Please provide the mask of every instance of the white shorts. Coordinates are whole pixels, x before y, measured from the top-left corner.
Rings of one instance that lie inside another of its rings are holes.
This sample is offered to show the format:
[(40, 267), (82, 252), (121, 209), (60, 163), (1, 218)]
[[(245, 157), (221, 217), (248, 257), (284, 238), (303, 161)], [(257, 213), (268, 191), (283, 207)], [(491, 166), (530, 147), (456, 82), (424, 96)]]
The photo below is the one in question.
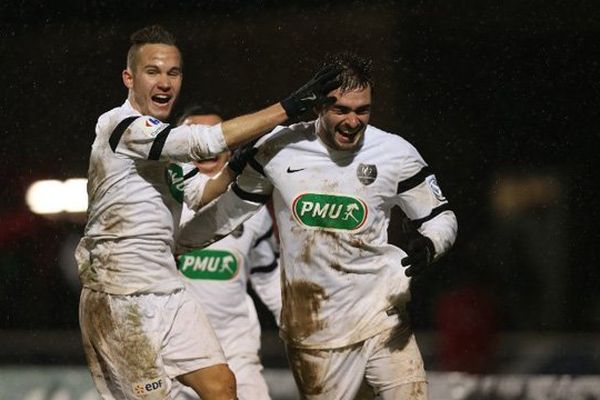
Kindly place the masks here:
[(314, 400), (337, 399), (354, 399), (359, 392), (364, 395), (371, 391), (372, 396), (379, 393), (385, 398), (384, 392), (394, 390), (402, 385), (427, 381), (421, 355), (411, 328), (404, 325), (399, 325), (357, 344), (337, 349), (303, 349), (287, 346), (289, 363), (302, 398)]
[(186, 290), (180, 290), (167, 294), (113, 295), (94, 291), (84, 288), (80, 296), (79, 316), (85, 355), (96, 387), (103, 399), (169, 399), (173, 378), (180, 375), (213, 365), (225, 363), (225, 357), (213, 330), (199, 304)]

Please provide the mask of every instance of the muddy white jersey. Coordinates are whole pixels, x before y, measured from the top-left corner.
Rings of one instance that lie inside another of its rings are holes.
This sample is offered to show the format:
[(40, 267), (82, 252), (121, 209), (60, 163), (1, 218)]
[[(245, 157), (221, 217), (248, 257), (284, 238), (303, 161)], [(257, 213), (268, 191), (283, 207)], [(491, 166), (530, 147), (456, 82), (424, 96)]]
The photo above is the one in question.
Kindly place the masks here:
[[(188, 289), (200, 299), (206, 314), (217, 335), (228, 360), (240, 354), (257, 354), (260, 346), (260, 327), (255, 306), (247, 291), (249, 281), (253, 288), (278, 321), (281, 308), (280, 276), (277, 258), (277, 245), (273, 235), (272, 220), (266, 207), (262, 207), (256, 214), (241, 225), (228, 236), (205, 248), (194, 250), (178, 257), (178, 267), (186, 282)], [(186, 206), (182, 219), (192, 212)]]
[(185, 181), (185, 191), (183, 180), (184, 170), (166, 169), (169, 161), (187, 162), (191, 160), (210, 157), (227, 149), (220, 125), (213, 127), (198, 125), (184, 126), (175, 128), (152, 117), (140, 115), (127, 100), (123, 105), (100, 116), (96, 126), (96, 136), (92, 147), (88, 177), (88, 220), (84, 235), (76, 252), (82, 285), (91, 289), (114, 294), (126, 294), (150, 292), (169, 292), (182, 287), (176, 268), (172, 252), (174, 231), (178, 224), (183, 199), (192, 205), (203, 189), (207, 178), (199, 175)]
[(317, 121), (277, 128), (257, 143), (258, 151), (231, 189), (182, 228), (178, 243), (183, 249), (190, 245), (195, 234), (195, 240), (209, 240), (208, 235), (200, 233), (200, 226), (210, 226), (220, 234), (234, 226), (271, 194), (280, 237), (282, 292), (281, 336), (292, 346), (307, 348), (338, 348), (359, 342), (397, 324), (399, 320), (388, 317), (403, 309), (410, 297), (409, 282), (399, 261), (407, 255), (404, 251), (388, 243), (387, 232), (392, 206), (399, 206), (419, 227), (419, 231), (434, 243), (437, 259), (454, 243), (457, 229), (456, 219), (431, 170), (414, 147), (404, 139), (371, 126), (367, 127), (362, 145), (356, 152), (331, 150), (315, 134)]

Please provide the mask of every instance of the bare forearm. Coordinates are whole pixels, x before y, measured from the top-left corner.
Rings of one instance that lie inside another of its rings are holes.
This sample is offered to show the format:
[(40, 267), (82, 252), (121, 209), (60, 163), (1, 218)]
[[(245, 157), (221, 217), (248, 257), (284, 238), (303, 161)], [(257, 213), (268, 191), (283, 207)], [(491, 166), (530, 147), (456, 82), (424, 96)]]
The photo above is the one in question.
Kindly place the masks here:
[(287, 115), (280, 103), (278, 103), (257, 112), (237, 117), (222, 123), (222, 127), (223, 135), (228, 146), (231, 149), (236, 147), (258, 137), (287, 120)]
[(236, 178), (237, 174), (229, 168), (225, 167), (219, 174), (212, 178), (207, 182), (200, 199), (198, 205), (197, 210), (208, 204), (226, 191), (230, 183)]

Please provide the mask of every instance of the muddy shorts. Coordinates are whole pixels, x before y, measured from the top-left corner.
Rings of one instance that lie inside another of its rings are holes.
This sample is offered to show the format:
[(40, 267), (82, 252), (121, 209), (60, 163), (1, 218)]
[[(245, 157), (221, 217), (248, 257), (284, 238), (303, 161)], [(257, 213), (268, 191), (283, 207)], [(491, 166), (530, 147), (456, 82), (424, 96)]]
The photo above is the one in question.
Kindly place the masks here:
[(420, 392), (415, 398), (426, 398), (426, 377), (421, 355), (411, 328), (399, 325), (357, 344), (337, 349), (303, 349), (287, 346), (288, 357), (293, 374), (303, 399), (320, 400), (330, 399), (351, 400), (357, 398), (372, 398), (377, 393), (384, 399), (396, 397), (385, 394), (400, 393), (406, 390), (411, 391), (413, 387)]
[(169, 399), (173, 379), (177, 376), (213, 365), (225, 363), (225, 357), (213, 330), (199, 304), (185, 289), (168, 294), (114, 295), (97, 292), (84, 288), (81, 293), (79, 315), (84, 349), (93, 380), (102, 398), (111, 399)]

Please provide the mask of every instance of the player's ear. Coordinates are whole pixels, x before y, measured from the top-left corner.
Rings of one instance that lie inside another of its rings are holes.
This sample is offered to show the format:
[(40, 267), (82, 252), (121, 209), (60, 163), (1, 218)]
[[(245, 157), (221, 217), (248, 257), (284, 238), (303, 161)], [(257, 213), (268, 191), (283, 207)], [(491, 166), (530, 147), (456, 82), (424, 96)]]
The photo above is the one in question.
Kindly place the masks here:
[(131, 89), (133, 86), (133, 75), (129, 68), (126, 68), (122, 73), (122, 77), (124, 85), (129, 89)]

